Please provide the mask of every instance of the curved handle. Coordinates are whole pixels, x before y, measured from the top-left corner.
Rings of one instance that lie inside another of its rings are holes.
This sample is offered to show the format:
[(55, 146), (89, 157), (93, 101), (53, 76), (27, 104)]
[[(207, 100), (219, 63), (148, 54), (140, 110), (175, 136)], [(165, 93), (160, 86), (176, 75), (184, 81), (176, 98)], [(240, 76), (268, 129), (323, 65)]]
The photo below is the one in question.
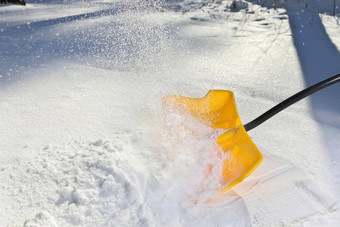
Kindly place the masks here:
[(299, 92), (280, 103), (275, 106), (269, 110), (252, 121), (244, 125), (244, 129), (245, 128), (247, 132), (254, 128), (266, 121), (273, 116), (285, 109), (291, 105), (312, 94), (320, 90), (338, 82), (340, 82), (340, 73), (338, 74), (333, 76), (326, 79), (307, 88)]

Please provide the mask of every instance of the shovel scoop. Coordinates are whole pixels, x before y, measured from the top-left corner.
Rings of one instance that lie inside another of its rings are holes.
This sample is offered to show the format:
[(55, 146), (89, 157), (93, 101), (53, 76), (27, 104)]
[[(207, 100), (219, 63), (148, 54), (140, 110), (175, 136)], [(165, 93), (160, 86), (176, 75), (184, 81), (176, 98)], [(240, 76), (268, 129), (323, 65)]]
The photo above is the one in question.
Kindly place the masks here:
[(222, 182), (224, 186), (220, 192), (223, 193), (242, 181), (256, 169), (263, 159), (262, 155), (250, 138), (243, 126), (239, 117), (233, 92), (225, 90), (211, 90), (204, 98), (193, 98), (175, 95), (164, 97), (162, 100), (164, 104), (173, 108), (179, 111), (188, 113), (197, 119), (203, 124), (215, 129), (221, 129), (228, 130), (217, 138), (217, 143), (224, 152), (230, 152), (227, 159), (223, 161), (222, 168)]
[(203, 124), (215, 129), (223, 129), (227, 130), (217, 138), (217, 143), (224, 152), (230, 152), (227, 159), (223, 160), (222, 167), (222, 179), (223, 186), (219, 193), (223, 193), (242, 181), (254, 171), (259, 165), (263, 159), (262, 155), (249, 136), (247, 132), (261, 124), (284, 109), (306, 97), (316, 92), (333, 84), (340, 82), (340, 73), (339, 73), (307, 88), (286, 99), (252, 121), (244, 125), (242, 125), (237, 109), (233, 92), (225, 90), (210, 90), (204, 98), (193, 98), (175, 95), (164, 97), (162, 100), (164, 104), (172, 107), (180, 111), (188, 113), (197, 119)]

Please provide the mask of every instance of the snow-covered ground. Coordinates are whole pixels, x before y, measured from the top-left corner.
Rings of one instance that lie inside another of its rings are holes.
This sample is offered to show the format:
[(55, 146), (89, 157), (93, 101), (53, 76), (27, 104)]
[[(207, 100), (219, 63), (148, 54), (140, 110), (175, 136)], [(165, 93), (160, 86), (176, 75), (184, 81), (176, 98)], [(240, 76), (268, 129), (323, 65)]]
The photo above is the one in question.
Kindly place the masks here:
[(207, 163), (221, 164), (214, 155), (216, 132), (193, 122), (196, 134), (183, 127), (187, 119), (162, 107), (161, 98), (172, 93), (201, 98), (211, 89), (225, 89), (234, 91), (241, 120), (246, 123), (281, 101), (313, 83), (340, 72), (340, 35), (339, 18), (331, 15), (339, 12), (339, 8), (333, 9), (333, 0), (299, 0), (275, 1), (256, 0), (236, 1), (234, 9), (230, 0), (218, 1), (178, 0), (158, 1), (136, 0), (56, 1), (28, 1), (26, 6), (0, 5), (0, 226), (274, 226), (338, 226), (340, 222), (339, 202), (340, 198), (340, 84), (334, 85), (292, 106), (249, 133), (265, 158), (258, 169), (243, 182), (228, 191), (218, 203), (202, 204), (200, 188), (210, 193), (216, 193), (217, 183), (205, 181), (204, 173)]

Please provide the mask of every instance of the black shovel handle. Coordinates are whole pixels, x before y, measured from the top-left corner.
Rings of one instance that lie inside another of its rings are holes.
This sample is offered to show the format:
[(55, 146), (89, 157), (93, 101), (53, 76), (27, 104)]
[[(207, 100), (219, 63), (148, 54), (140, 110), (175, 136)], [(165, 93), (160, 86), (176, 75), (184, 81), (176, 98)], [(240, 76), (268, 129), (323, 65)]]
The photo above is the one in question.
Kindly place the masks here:
[(299, 92), (280, 103), (275, 106), (269, 110), (252, 121), (244, 125), (245, 130), (248, 131), (256, 127), (264, 122), (273, 116), (285, 109), (291, 105), (312, 94), (320, 90), (338, 82), (340, 82), (340, 73), (338, 74), (333, 76), (326, 79), (307, 88)]

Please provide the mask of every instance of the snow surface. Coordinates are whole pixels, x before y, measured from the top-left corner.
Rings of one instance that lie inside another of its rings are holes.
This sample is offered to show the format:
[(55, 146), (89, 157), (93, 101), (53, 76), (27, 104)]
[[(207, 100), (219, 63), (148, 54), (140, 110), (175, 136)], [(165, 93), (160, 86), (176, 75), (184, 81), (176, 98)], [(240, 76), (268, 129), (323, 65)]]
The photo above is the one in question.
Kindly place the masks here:
[[(338, 226), (340, 222), (339, 204), (340, 198), (340, 85), (334, 85), (292, 106), (249, 133), (264, 156), (264, 161), (256, 171), (243, 182), (212, 203), (206, 204), (204, 198), (218, 194), (221, 158), (215, 143), (219, 132), (202, 126), (187, 116), (182, 116), (162, 106), (160, 98), (172, 93), (201, 98), (211, 89), (225, 89), (234, 91), (242, 122), (246, 123), (281, 101), (313, 83), (340, 72), (340, 39), (339, 18), (331, 15), (339, 12), (339, 8), (333, 9), (333, 1), (303, 0), (271, 1), (258, 0), (238, 1), (198, 1), (188, 0), (148, 1), (144, 0), (48, 1), (27, 1), (27, 6), (0, 5), (0, 226), (272, 226)], [(207, 179), (204, 173), (208, 165), (213, 167), (213, 175)]]

